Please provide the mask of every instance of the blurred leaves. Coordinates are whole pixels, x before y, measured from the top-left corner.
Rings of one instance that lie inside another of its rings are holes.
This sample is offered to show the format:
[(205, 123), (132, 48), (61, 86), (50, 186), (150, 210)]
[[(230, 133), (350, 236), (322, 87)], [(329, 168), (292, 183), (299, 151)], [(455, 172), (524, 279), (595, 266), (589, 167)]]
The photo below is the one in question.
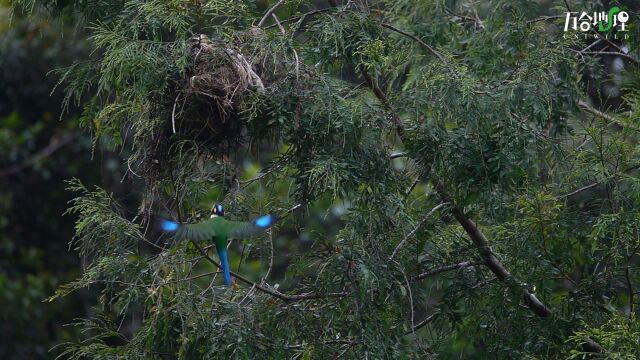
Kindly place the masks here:
[[(83, 273), (56, 292), (62, 298), (92, 286), (100, 292), (97, 315), (76, 325), (89, 333), (63, 345), (64, 356), (72, 358), (213, 358), (339, 358), (429, 358), (492, 357), (503, 358), (580, 357), (582, 343), (589, 336), (620, 356), (633, 345), (638, 277), (638, 149), (636, 119), (637, 92), (627, 91), (624, 97), (628, 105), (602, 111), (581, 105), (603, 98), (584, 81), (607, 82), (612, 75), (598, 69), (599, 62), (575, 52), (589, 45), (562, 34), (556, 15), (564, 13), (567, 2), (490, 1), (485, 3), (437, 1), (343, 2), (332, 8), (315, 8), (315, 2), (293, 1), (277, 11), (279, 21), (260, 29), (254, 26), (274, 2), (131, 1), (109, 5), (98, 1), (92, 10), (77, 2), (45, 4), (55, 14), (75, 13), (73, 21), (87, 30), (93, 56), (61, 69), (59, 86), (67, 90), (62, 107), (83, 107), (79, 124), (91, 132), (95, 152), (113, 149), (102, 176), (119, 179), (94, 188), (74, 179), (69, 212), (78, 215), (75, 240), (84, 264)], [(224, 202), (229, 218), (243, 221), (267, 212), (283, 214), (299, 204), (302, 210), (291, 215), (264, 236), (230, 244), (233, 268), (253, 282), (231, 290), (221, 286), (210, 243), (176, 242), (152, 226), (159, 215), (191, 223), (204, 218), (213, 202)], [(250, 66), (265, 88), (235, 87), (234, 102), (222, 106), (213, 99), (229, 94), (194, 91), (193, 79), (233, 80), (247, 74)], [(25, 116), (19, 112), (6, 118), (8, 133), (0, 133), (15, 158), (25, 158), (8, 139), (27, 144), (47, 127), (20, 123)], [(487, 237), (491, 247), (478, 249), (458, 221), (462, 215), (474, 221)], [(522, 303), (525, 290), (553, 308), (553, 316), (540, 320)], [(484, 264), (485, 251), (492, 251), (513, 277), (498, 279)], [(571, 7), (592, 11), (596, 5), (571, 0)], [(425, 214), (446, 199), (452, 203), (425, 219)], [(626, 84), (634, 84), (638, 74), (628, 70)], [(399, 135), (391, 118), (402, 122), (405, 131)], [(273, 297), (273, 288), (291, 298)], [(236, 60), (225, 63), (211, 53)], [(242, 67), (224, 67), (242, 60)], [(17, 2), (34, 10), (29, 1)]]

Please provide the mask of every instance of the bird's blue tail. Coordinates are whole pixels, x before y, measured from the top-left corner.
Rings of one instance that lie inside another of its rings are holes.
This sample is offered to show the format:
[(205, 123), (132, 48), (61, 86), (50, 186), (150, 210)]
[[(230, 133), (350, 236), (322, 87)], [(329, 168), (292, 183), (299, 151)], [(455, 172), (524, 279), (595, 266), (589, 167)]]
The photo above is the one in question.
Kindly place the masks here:
[(228, 257), (228, 252), (226, 248), (217, 248), (223, 270), (224, 279), (225, 283), (227, 286), (231, 286), (231, 278), (229, 262)]

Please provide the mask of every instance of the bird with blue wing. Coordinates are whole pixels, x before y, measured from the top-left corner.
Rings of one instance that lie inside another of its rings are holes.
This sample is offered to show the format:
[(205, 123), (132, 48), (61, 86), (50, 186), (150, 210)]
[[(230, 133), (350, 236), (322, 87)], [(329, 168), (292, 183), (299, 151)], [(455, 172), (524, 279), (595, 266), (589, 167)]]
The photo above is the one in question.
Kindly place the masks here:
[(187, 239), (196, 241), (209, 240), (213, 240), (217, 250), (223, 270), (224, 279), (226, 286), (231, 286), (231, 276), (227, 246), (228, 238), (235, 238), (240, 239), (250, 237), (261, 233), (273, 225), (279, 218), (275, 215), (263, 215), (250, 222), (234, 221), (225, 219), (224, 207), (220, 204), (216, 204), (212, 209), (210, 219), (196, 223), (190, 224), (183, 224), (167, 219), (162, 219), (160, 223), (160, 227), (162, 231), (174, 234), (175, 239), (179, 241)]

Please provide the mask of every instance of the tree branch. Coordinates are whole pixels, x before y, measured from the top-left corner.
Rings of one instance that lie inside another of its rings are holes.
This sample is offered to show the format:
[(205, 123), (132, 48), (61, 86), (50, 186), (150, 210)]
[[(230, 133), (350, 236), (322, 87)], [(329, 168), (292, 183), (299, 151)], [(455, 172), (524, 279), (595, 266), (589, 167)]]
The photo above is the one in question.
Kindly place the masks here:
[(534, 23), (541, 22), (549, 20), (555, 20), (564, 18), (566, 16), (561, 15), (557, 15), (555, 16), (544, 16), (534, 19), (526, 21), (526, 24), (529, 25)]
[[(371, 88), (375, 95), (381, 102), (387, 110), (391, 110), (390, 102), (388, 98), (381, 88), (377, 85), (367, 71), (363, 68), (361, 69), (361, 73), (367, 84)], [(390, 112), (391, 119), (395, 125), (398, 136), (404, 141), (405, 130), (405, 126), (399, 116), (394, 112)]]
[[(456, 219), (464, 229), (478, 249), (480, 254), (484, 261), (486, 266), (492, 271), (501, 282), (506, 283), (515, 282), (521, 288), (525, 303), (530, 310), (540, 317), (547, 317), (552, 315), (552, 311), (533, 294), (523, 287), (519, 281), (507, 270), (497, 257), (491, 248), (489, 243), (485, 236), (472, 220), (466, 217), (458, 207), (452, 207), (452, 213)], [(440, 184), (437, 188), (440, 195), (444, 201), (448, 201), (448, 197), (444, 193)]]
[[(452, 212), (457, 221), (462, 225), (465, 230), (477, 247), (487, 266), (498, 278), (502, 282), (512, 281), (513, 277), (498, 259), (491, 249), (487, 240), (483, 234), (470, 219), (466, 218), (460, 209), (453, 207)], [(523, 295), (525, 303), (535, 314), (541, 317), (549, 317), (553, 312), (533, 294), (526, 289), (522, 288)], [(370, 77), (367, 80), (376, 96), (390, 112), (392, 115), (392, 119), (399, 119), (393, 110), (385, 93), (373, 83)], [(440, 184), (437, 184), (436, 187), (444, 202), (450, 202)], [(404, 125), (400, 126), (396, 123), (399, 137), (405, 142)]]
[[(285, 19), (280, 20), (280, 23), (283, 24), (289, 23), (295, 21), (299, 21), (303, 22), (307, 17), (309, 17), (325, 12), (327, 12), (334, 9), (332, 8), (324, 8), (320, 9), (317, 9), (300, 15)], [(269, 29), (271, 28), (278, 27), (278, 24), (274, 24), (266, 26), (265, 29)]]
[(565, 194), (561, 195), (555, 197), (555, 200), (559, 200), (565, 198), (570, 197), (597, 186), (601, 183), (599, 182), (595, 182)]
[(445, 206), (448, 205), (448, 202), (444, 202), (437, 205), (430, 210), (416, 226), (410, 233), (406, 235), (402, 241), (398, 244), (389, 258), (389, 260), (393, 260), (397, 253), (407, 240), (414, 236), (417, 231), (423, 226), (433, 213)]
[(257, 26), (259, 27), (263, 27), (262, 26), (267, 19), (277, 10), (279, 6), (281, 6), (284, 1), (285, 0), (280, 0), (269, 9), (267, 11), (264, 15), (259, 22)]
[[(347, 292), (330, 293), (322, 294), (311, 293), (292, 295), (284, 294), (265, 285), (264, 286), (256, 283), (235, 272), (231, 272), (231, 275), (235, 278), (261, 291), (285, 302), (292, 302), (334, 297), (341, 298), (348, 296), (351, 293)], [(222, 266), (212, 258), (207, 253), (197, 242), (191, 240), (191, 242), (207, 261), (208, 261), (221, 270)]]
[(456, 77), (460, 76), (459, 75), (445, 57), (440, 53), (421, 39), (418, 37), (405, 31), (395, 27), (392, 25), (385, 23), (380, 23), (381, 26), (402, 35), (408, 37), (416, 42), (421, 45), (434, 55), (442, 62), (446, 65), (449, 71)]
[(418, 330), (431, 322), (435, 317), (438, 313), (435, 313), (427, 317), (422, 321), (414, 326), (413, 326), (411, 330), (405, 333), (405, 335), (408, 335), (414, 333)]
[(554, 199), (557, 201), (562, 199), (576, 195), (584, 191), (588, 190), (597, 186), (619, 175), (620, 174), (624, 174), (636, 169), (640, 168), (640, 163), (623, 170), (619, 173), (613, 174), (606, 178), (581, 187), (568, 193), (556, 196)]
[(413, 280), (419, 280), (439, 274), (444, 272), (461, 269), (467, 267), (475, 265), (475, 263), (470, 261), (466, 261), (458, 263), (447, 265), (431, 270), (422, 273), (414, 277), (413, 276)]
[[(485, 263), (494, 274), (503, 282), (515, 280), (511, 274), (498, 259), (491, 249), (485, 236), (470, 219), (466, 218), (460, 209), (454, 207), (452, 211), (456, 220), (460, 223), (476, 245)], [(392, 107), (386, 94), (376, 85), (371, 77), (363, 70), (363, 75), (374, 94), (390, 113), (400, 139), (404, 144), (405, 138), (405, 127)], [(529, 309), (537, 315), (544, 318), (552, 315), (552, 311), (533, 294), (519, 284), (521, 288), (525, 303)], [(594, 341), (588, 338), (588, 345), (585, 345), (585, 351), (600, 352), (604, 349)], [(420, 43), (424, 43), (422, 40), (403, 31), (399, 33), (409, 37)], [(445, 202), (448, 202), (448, 196), (441, 190), (438, 191)], [(396, 28), (386, 27), (392, 30), (398, 32)], [(425, 326), (421, 323), (415, 326), (417, 327), (421, 325)]]
[[(501, 263), (490, 248), (489, 244), (483, 233), (479, 230), (473, 222), (464, 216), (461, 210), (454, 206), (452, 212), (457, 221), (460, 223), (476, 245), (488, 268), (503, 282), (511, 281), (513, 277), (507, 269)], [(552, 314), (551, 310), (545, 305), (533, 294), (523, 288), (523, 294), (526, 305), (535, 313), (541, 317), (546, 317)], [(370, 84), (375, 95), (392, 114), (392, 119), (398, 118), (392, 110), (386, 94), (374, 84), (370, 77), (366, 80)], [(450, 202), (439, 183), (436, 187), (444, 202)], [(405, 140), (404, 127), (403, 123), (401, 127), (396, 123), (399, 137), (404, 141)]]
[[(622, 123), (616, 117), (612, 116), (590, 106), (587, 102), (583, 100), (579, 100), (577, 106), (582, 110), (586, 112), (606, 120), (611, 123), (614, 123), (622, 127), (628, 127), (631, 125)], [(631, 127), (635, 130), (640, 130), (635, 127)]]
[(51, 138), (50, 143), (45, 147), (21, 163), (10, 166), (0, 170), (0, 178), (18, 173), (42, 159), (51, 156), (55, 152), (73, 140), (78, 136), (78, 133), (75, 132), (71, 133), (65, 133), (58, 137), (55, 136)]
[(628, 60), (632, 63), (637, 66), (640, 65), (639, 61), (630, 55), (622, 52), (608, 51), (589, 51), (569, 49), (571, 51), (577, 54), (582, 55), (597, 55), (618, 56), (624, 58)]

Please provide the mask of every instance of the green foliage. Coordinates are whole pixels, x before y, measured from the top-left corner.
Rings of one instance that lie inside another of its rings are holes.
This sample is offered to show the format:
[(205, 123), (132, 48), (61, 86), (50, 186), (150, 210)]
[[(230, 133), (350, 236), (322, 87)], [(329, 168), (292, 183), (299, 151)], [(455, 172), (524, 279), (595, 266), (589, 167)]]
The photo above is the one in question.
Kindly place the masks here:
[[(609, 350), (605, 355), (598, 357), (604, 359), (636, 359), (640, 354), (640, 326), (635, 316), (629, 317), (623, 316), (616, 314), (609, 320), (598, 327), (591, 327), (587, 324), (582, 324), (586, 327), (576, 333), (568, 340), (578, 345), (583, 343), (585, 339), (590, 338), (602, 344)], [(569, 359), (581, 359), (587, 357), (588, 353), (576, 349), (572, 351)]]
[(86, 183), (95, 183), (99, 174), (95, 163), (91, 163), (89, 154), (91, 139), (78, 130), (77, 108), (71, 108), (64, 122), (58, 121), (61, 112), (60, 103), (64, 95), (61, 91), (51, 91), (57, 79), (46, 74), (52, 69), (66, 66), (87, 55), (86, 42), (72, 37), (80, 31), (66, 26), (58, 19), (49, 19), (38, 13), (26, 19), (24, 14), (13, 13), (6, 1), (0, 1), (0, 109), (0, 308), (0, 334), (3, 340), (0, 345), (0, 359), (49, 359), (57, 355), (49, 351), (55, 344), (82, 336), (80, 330), (63, 326), (75, 318), (88, 316), (87, 310), (95, 300), (90, 291), (82, 290), (55, 302), (43, 302), (60, 285), (74, 280), (81, 273), (81, 262), (75, 254), (69, 252), (67, 244), (73, 233), (73, 217), (61, 217), (72, 194), (65, 192), (65, 179), (82, 174)]
[[(615, 355), (634, 343), (635, 320), (625, 328), (619, 319), (626, 311), (635, 313), (639, 240), (638, 229), (636, 92), (626, 91), (623, 102), (632, 112), (604, 113), (588, 103), (603, 99), (605, 90), (587, 88), (584, 76), (597, 83), (619, 75), (596, 70), (599, 64), (578, 51), (588, 45), (564, 34), (559, 20), (567, 3), (440, 1), (348, 2), (314, 12), (312, 2), (291, 2), (258, 26), (268, 4), (214, 1), (130, 1), (93, 12), (73, 1), (58, 10), (76, 11), (89, 22), (93, 57), (61, 71), (61, 85), (67, 87), (66, 105), (84, 103), (83, 126), (92, 132), (96, 146), (102, 138), (121, 151), (136, 196), (128, 206), (103, 189), (88, 190), (78, 180), (70, 183), (77, 196), (68, 210), (77, 216), (75, 245), (88, 264), (81, 278), (59, 289), (58, 298), (90, 285), (100, 287), (99, 319), (77, 323), (90, 337), (65, 345), (64, 357), (117, 358), (294, 358), (519, 358), (578, 357), (587, 337)], [(266, 236), (230, 245), (233, 269), (243, 276), (235, 289), (222, 288), (209, 242), (176, 242), (153, 229), (157, 216), (169, 216), (182, 221), (197, 221), (214, 200), (225, 203), (230, 218), (246, 219), (268, 211), (285, 214), (299, 204), (305, 210), (288, 217)], [(571, 8), (592, 11), (600, 7), (571, 1)], [(631, 38), (627, 45), (635, 57), (637, 38)], [(134, 323), (124, 337), (121, 325)], [(536, 310), (535, 301), (543, 302), (545, 311)], [(633, 84), (636, 73), (623, 72)]]

